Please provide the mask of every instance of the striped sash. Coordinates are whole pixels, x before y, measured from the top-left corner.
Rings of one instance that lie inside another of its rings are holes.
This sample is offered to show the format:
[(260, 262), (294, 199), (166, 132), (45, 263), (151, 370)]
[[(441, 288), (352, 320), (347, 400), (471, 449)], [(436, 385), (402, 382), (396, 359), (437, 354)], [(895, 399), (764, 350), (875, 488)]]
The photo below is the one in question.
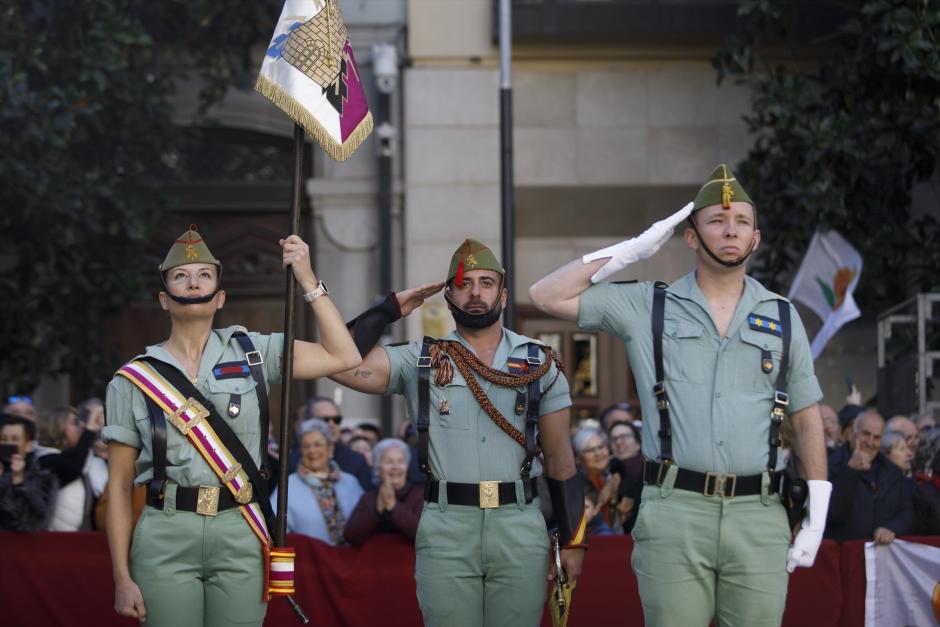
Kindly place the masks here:
[[(279, 574), (286, 570), (285, 554), (279, 553), (272, 563), (272, 541), (261, 506), (253, 500), (253, 490), (249, 476), (224, 444), (207, 419), (211, 412), (193, 397), (186, 398), (154, 368), (146, 362), (138, 360), (125, 365), (116, 373), (129, 380), (161, 408), (167, 414), (167, 419), (186, 437), (216, 474), (221, 484), (232, 493), (247, 524), (262, 545), (265, 563), (265, 575), (264, 598), (266, 602), (270, 594), (291, 594), (293, 590), (293, 579), (287, 587), (282, 575), (273, 577), (279, 582), (272, 586), (272, 570), (276, 563)], [(289, 549), (276, 549), (280, 552), (293, 551)]]

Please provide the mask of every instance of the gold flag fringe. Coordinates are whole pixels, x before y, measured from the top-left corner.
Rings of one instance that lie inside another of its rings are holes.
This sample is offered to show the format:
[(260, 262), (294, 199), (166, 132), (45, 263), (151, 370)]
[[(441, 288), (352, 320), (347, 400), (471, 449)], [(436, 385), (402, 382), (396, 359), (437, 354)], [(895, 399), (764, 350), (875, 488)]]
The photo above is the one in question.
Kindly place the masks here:
[(373, 121), (370, 110), (344, 143), (337, 142), (316, 118), (281, 86), (265, 76), (259, 74), (255, 87), (256, 90), (270, 100), (292, 119), (303, 127), (307, 134), (314, 138), (329, 156), (338, 161), (346, 161), (369, 135), (373, 129)]

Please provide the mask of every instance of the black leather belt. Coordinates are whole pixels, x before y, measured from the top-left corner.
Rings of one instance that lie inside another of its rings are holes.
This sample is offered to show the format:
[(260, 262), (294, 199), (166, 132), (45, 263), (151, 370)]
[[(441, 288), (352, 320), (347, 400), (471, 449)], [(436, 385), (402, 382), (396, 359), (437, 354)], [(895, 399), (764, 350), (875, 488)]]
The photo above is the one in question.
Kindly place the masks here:
[[(515, 482), (505, 482), (487, 481), (479, 483), (461, 483), (447, 482), (446, 487), (448, 504), (493, 508), (517, 502)], [(425, 485), (425, 500), (434, 503), (439, 502), (440, 482), (436, 480), (428, 480)], [(535, 479), (522, 480), (526, 503), (530, 503), (538, 493), (537, 486)]]
[[(211, 516), (239, 505), (231, 491), (226, 488), (217, 486), (200, 486), (192, 487), (176, 486), (176, 509)], [(155, 495), (148, 488), (147, 495), (147, 504), (158, 509), (163, 509), (165, 499), (162, 494)]]
[[(743, 476), (711, 472), (705, 473), (679, 468), (676, 477), (674, 487), (678, 489), (700, 493), (706, 496), (716, 496), (728, 498), (761, 494), (761, 490), (763, 473), (753, 475)], [(663, 464), (645, 459), (643, 474), (643, 480), (645, 485), (661, 485), (670, 464)], [(777, 472), (772, 472), (770, 476), (769, 493), (777, 493)]]

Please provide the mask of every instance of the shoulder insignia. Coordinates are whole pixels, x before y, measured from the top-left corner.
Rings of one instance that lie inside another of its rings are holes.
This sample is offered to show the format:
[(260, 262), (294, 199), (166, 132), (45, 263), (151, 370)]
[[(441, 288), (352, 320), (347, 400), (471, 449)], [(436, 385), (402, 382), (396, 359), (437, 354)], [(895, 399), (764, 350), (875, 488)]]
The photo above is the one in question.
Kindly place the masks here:
[(772, 318), (754, 313), (748, 314), (748, 322), (750, 329), (778, 336), (782, 336), (783, 329), (780, 321), (776, 320)]
[(609, 283), (618, 285), (627, 284), (631, 284), (639, 282), (636, 280), (622, 280), (620, 281), (612, 281)]
[(233, 328), (233, 334), (236, 333), (240, 333), (247, 334), (248, 332), (247, 328), (241, 325), (234, 325)]

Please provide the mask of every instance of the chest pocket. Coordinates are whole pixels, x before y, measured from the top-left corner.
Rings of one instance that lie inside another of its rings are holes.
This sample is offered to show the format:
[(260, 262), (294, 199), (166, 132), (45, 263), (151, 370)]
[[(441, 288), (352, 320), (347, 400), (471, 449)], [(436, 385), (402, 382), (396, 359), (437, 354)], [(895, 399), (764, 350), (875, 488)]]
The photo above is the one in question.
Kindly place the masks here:
[(708, 373), (713, 361), (708, 355), (706, 343), (708, 339), (700, 325), (687, 322), (667, 319), (664, 323), (663, 345), (665, 376), (667, 380), (674, 380), (702, 384), (708, 380)]
[[(740, 330), (740, 337), (739, 356), (737, 367), (739, 375), (735, 377), (735, 383), (743, 389), (760, 391), (772, 396), (782, 357), (782, 339), (777, 336), (745, 327)], [(768, 373), (767, 365), (772, 365)]]
[(442, 428), (467, 430), (470, 426), (470, 415), (478, 404), (475, 398), (460, 373), (455, 372), (453, 381), (445, 386), (437, 386), (432, 382), (430, 389), (430, 398), (431, 402), (430, 413), (431, 423), (435, 424), (435, 415), (438, 423)]
[[(213, 404), (218, 414), (231, 426), (232, 430), (238, 434), (253, 434), (259, 431), (260, 416), (257, 397), (255, 391), (255, 381), (252, 376), (241, 378), (235, 378), (218, 380), (211, 377), (207, 383), (210, 394), (209, 399)], [(238, 396), (240, 406), (238, 415), (234, 417), (230, 416), (228, 410), (230, 402), (233, 396)]]

